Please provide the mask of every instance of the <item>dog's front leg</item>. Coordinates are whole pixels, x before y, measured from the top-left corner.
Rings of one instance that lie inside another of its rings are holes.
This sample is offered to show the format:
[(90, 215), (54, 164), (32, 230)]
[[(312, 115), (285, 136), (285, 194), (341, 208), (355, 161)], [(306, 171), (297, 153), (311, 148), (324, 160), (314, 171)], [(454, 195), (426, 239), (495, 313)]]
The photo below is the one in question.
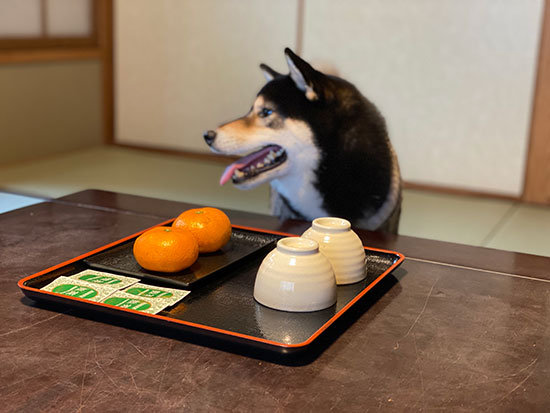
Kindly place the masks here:
[(270, 192), (270, 208), (272, 216), (282, 217), (286, 213), (290, 212), (283, 200), (276, 189), (270, 186), (271, 191)]

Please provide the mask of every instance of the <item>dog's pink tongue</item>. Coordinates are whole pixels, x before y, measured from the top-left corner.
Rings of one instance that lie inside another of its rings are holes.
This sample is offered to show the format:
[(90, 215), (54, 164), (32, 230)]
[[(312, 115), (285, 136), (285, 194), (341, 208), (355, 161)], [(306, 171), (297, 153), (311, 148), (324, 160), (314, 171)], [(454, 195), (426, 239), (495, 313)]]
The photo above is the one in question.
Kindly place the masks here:
[(231, 164), (225, 169), (225, 170), (220, 179), (219, 184), (223, 186), (226, 182), (230, 180), (235, 170), (239, 169), (247, 165), (245, 164), (247, 163), (236, 162)]
[(228, 181), (230, 180), (234, 172), (239, 169), (243, 168), (253, 163), (257, 160), (263, 160), (268, 153), (275, 148), (280, 148), (277, 146), (268, 146), (258, 151), (248, 155), (229, 165), (225, 170), (220, 179), (220, 185), (224, 185)]

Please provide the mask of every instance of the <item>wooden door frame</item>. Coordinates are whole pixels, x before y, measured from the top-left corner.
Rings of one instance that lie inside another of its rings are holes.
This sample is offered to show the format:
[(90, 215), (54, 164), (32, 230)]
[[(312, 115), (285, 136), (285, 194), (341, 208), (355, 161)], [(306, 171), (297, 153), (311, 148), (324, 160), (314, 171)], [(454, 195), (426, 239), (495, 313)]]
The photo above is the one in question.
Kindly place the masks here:
[(550, 0), (545, 0), (541, 30), (536, 83), (532, 112), (529, 145), (525, 174), (524, 186), (522, 200), (526, 202), (550, 205)]
[(114, 144), (114, 138), (115, 107), (114, 98), (114, 39), (113, 35), (114, 25), (114, 0), (95, 0), (96, 4), (98, 28), (98, 44), (100, 53), (99, 56), (101, 61), (102, 71), (102, 84), (103, 94), (102, 98), (103, 134), (103, 142), (106, 144)]
[[(93, 60), (101, 58), (101, 41), (100, 36), (104, 26), (103, 20), (108, 3), (112, 3), (112, 0), (93, 0), (91, 14), (91, 31), (89, 35), (79, 37), (73, 36), (51, 36), (47, 34), (46, 11), (45, 0), (41, 0), (40, 7), (42, 32), (36, 36), (26, 37), (6, 37), (0, 38), (0, 64), (12, 64), (70, 60)], [(104, 41), (102, 45), (108, 45)]]

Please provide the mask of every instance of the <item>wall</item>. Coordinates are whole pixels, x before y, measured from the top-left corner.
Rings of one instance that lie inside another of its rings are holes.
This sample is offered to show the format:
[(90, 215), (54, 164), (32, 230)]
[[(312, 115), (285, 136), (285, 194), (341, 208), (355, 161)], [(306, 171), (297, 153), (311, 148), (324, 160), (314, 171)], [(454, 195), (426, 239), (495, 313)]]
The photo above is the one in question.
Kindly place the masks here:
[(115, 2), (115, 63), (116, 141), (120, 143), (207, 152), (202, 136), (205, 130), (215, 128), (219, 123), (242, 115), (248, 111), (259, 87), (265, 82), (258, 66), (264, 61), (282, 70), (285, 66), (283, 51), (285, 46), (294, 46), (296, 39), (296, 0), (274, 1), (268, 0), (169, 0), (152, 2), (148, 0), (120, 0)]
[[(401, 161), (403, 175), (406, 181), (517, 196), (521, 194), (524, 175), (543, 0), (508, 1), (450, 0), (341, 0), (306, 0), (303, 25), (303, 57), (332, 63), (379, 106), (387, 119), (391, 136)], [(116, 142), (194, 151), (207, 151), (201, 137), (202, 131), (245, 112), (263, 81), (256, 67), (262, 61), (284, 71), (283, 47), (296, 44), (298, 1), (166, 1), (158, 2), (118, 0), (116, 4), (115, 41), (116, 73)]]
[(98, 60), (38, 63), (12, 64), (0, 65), (0, 164), (4, 163), (28, 160), (102, 143), (101, 104), (101, 66)]

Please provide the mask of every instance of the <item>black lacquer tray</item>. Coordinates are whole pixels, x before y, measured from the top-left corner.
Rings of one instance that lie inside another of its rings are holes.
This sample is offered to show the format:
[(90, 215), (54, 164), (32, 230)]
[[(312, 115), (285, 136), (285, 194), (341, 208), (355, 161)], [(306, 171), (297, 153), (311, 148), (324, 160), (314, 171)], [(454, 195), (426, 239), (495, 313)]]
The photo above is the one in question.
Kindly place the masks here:
[[(230, 243), (221, 253), (199, 258), (206, 262), (198, 264), (188, 272), (172, 275), (147, 272), (133, 266), (131, 249), (134, 241), (143, 231), (20, 280), (18, 284), (24, 294), (31, 299), (58, 305), (62, 310), (68, 307), (79, 309), (106, 322), (121, 323), (125, 326), (139, 329), (148, 326), (161, 335), (171, 330), (178, 338), (233, 351), (252, 356), (260, 356), (264, 353), (286, 357), (301, 354), (311, 348), (323, 333), (336, 325), (377, 284), (401, 264), (405, 257), (397, 252), (366, 248), (367, 278), (359, 283), (338, 287), (337, 303), (328, 309), (305, 313), (293, 313), (274, 310), (263, 306), (253, 299), (253, 290), (256, 273), (265, 255), (274, 247), (279, 238), (293, 235), (233, 225), (233, 234)], [(190, 289), (191, 293), (176, 305), (153, 315), (40, 290), (59, 276), (68, 276), (90, 268), (138, 277), (148, 284)], [(169, 224), (172, 220), (160, 224)]]

